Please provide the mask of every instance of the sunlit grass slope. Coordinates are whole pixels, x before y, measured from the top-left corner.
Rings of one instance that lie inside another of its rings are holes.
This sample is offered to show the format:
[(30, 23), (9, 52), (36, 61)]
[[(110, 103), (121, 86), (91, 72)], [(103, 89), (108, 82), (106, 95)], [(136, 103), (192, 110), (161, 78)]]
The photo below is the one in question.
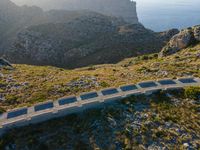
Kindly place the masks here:
[(81, 92), (85, 92), (93, 90), (98, 90), (103, 88), (112, 87), (116, 87), (120, 85), (139, 82), (140, 81), (155, 79), (168, 78), (172, 78), (192, 75), (200, 78), (200, 45), (196, 45), (198, 46), (188, 48), (174, 55), (169, 56), (164, 58), (158, 58), (156, 54), (137, 57), (133, 58), (129, 58), (117, 64), (110, 65), (106, 65), (90, 66), (85, 68), (81, 68), (73, 70), (65, 70), (65, 69), (46, 66), (14, 65), (14, 70), (5, 69), (1, 69), (0, 82), (0, 100), (1, 98), (0, 106), (2, 110), (6, 110), (18, 107), (25, 106), (29, 106), (36, 103), (41, 102), (48, 100), (55, 100), (61, 97), (75, 94), (76, 95), (80, 94)]

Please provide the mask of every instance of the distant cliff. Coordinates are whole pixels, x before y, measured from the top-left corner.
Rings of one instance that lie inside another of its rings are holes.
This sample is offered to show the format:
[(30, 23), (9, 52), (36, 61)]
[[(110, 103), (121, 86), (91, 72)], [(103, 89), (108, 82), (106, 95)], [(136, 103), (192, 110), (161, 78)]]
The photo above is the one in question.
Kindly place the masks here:
[(88, 10), (93, 11), (106, 15), (118, 17), (123, 18), (126, 22), (136, 24), (138, 23), (138, 19), (136, 9), (136, 2), (128, 0), (58, 0), (60, 1), (54, 0), (34, 0), (32, 1), (28, 0), (24, 0), (24, 2), (23, 3), (18, 0), (12, 0), (15, 2), (19, 4), (35, 5), (47, 10), (54, 9), (76, 10)]

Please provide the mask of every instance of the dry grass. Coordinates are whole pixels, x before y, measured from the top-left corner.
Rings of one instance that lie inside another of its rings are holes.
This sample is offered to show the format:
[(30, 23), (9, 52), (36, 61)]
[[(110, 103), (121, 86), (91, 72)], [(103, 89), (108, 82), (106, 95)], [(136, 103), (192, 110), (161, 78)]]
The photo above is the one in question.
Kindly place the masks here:
[[(80, 93), (93, 90), (98, 90), (107, 87), (116, 87), (120, 85), (134, 83), (141, 81), (148, 80), (152, 80), (164, 78), (172, 78), (191, 75), (195, 76), (200, 77), (200, 58), (196, 55), (199, 53), (200, 45), (186, 49), (174, 55), (167, 57), (163, 58), (159, 58), (155, 55), (142, 56), (140, 57), (126, 59), (118, 64), (110, 64), (93, 66), (71, 70), (67, 70), (60, 68), (58, 68), (47, 66), (14, 65), (15, 69), (13, 70), (8, 70), (4, 69), (0, 70), (4, 76), (0, 78), (0, 91), (2, 96), (5, 100), (0, 104), (1, 108), (5, 109), (5, 110), (23, 106), (28, 105), (28, 106), (38, 102), (45, 101), (50, 99), (54, 100), (60, 97), (74, 94), (76, 95)], [(65, 85), (71, 81), (78, 79), (83, 76), (96, 77), (98, 82), (100, 86), (95, 86), (88, 88), (78, 87), (74, 90), (68, 89), (70, 88)]]

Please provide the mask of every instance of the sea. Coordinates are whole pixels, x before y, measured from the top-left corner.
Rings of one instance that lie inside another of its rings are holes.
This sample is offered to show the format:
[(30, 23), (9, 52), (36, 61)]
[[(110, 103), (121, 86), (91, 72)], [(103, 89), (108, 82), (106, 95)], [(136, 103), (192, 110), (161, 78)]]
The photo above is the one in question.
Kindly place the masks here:
[(180, 29), (185, 28), (196, 25), (200, 25), (200, 0), (135, 0), (137, 3), (137, 10), (139, 21), (146, 27), (155, 31), (162, 31), (167, 30), (172, 28), (176, 28)]

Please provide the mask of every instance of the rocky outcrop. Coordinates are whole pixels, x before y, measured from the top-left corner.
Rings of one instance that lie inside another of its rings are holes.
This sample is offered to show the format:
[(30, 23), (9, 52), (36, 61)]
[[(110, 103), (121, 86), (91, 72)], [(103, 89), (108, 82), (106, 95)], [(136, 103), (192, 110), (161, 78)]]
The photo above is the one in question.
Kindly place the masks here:
[(200, 42), (200, 25), (198, 26), (194, 26), (194, 27), (181, 30), (178, 34), (174, 35), (164, 48), (162, 50), (160, 53), (161, 58), (162, 57), (173, 54), (185, 48), (186, 48), (192, 44), (197, 43), (195, 42)]
[(8, 61), (2, 58), (0, 58), (0, 68), (3, 67), (8, 66), (9, 67), (13, 67)]
[(169, 41), (172, 37), (180, 32), (178, 29), (171, 29), (166, 31), (160, 32), (161, 38), (163, 38), (163, 40)]
[[(80, 10), (88, 10), (97, 12), (105, 15), (118, 17), (121, 18), (122, 18), (129, 23), (138, 23), (138, 19), (136, 11), (136, 2), (129, 0), (61, 0), (57, 1), (53, 0), (41, 0), (36, 0), (32, 1), (28, 0), (24, 0), (23, 3), (24, 4), (31, 5), (35, 5), (47, 10), (54, 9), (75, 10), (75, 11)], [(22, 4), (21, 0), (20, 3), (21, 4)], [(16, 0), (15, 0), (13, 1), (18, 1)]]
[(196, 40), (200, 42), (200, 25), (198, 26), (193, 27), (194, 37)]

